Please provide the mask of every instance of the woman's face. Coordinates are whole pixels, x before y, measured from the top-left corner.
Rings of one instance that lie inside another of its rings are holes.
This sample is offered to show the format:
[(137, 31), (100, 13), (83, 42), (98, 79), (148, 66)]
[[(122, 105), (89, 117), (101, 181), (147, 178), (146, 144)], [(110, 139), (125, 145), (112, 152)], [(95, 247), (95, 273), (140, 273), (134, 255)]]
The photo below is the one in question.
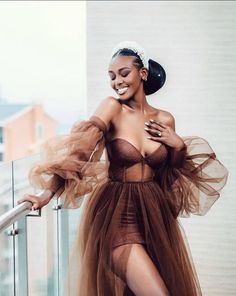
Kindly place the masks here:
[(110, 84), (111, 86), (119, 96), (122, 99), (127, 99), (134, 96), (137, 92), (143, 89), (142, 77), (146, 74), (141, 72), (144, 70), (139, 69), (133, 64), (135, 57), (131, 56), (120, 56), (118, 55), (112, 59), (109, 65), (108, 72), (110, 79)]

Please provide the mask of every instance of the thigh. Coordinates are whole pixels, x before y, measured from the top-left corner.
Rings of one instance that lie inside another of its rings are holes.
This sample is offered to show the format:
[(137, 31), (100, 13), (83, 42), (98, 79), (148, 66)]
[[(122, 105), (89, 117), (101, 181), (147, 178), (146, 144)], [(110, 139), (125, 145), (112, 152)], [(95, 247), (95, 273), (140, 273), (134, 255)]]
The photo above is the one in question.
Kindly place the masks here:
[[(142, 244), (130, 244), (128, 245), (123, 245), (116, 248), (113, 252), (113, 259), (116, 266), (120, 273), (124, 273), (123, 278), (125, 277), (127, 284), (134, 294), (138, 296), (165, 296), (169, 295), (168, 291), (158, 271), (147, 252)], [(124, 259), (122, 254), (125, 254), (127, 261), (124, 269)]]

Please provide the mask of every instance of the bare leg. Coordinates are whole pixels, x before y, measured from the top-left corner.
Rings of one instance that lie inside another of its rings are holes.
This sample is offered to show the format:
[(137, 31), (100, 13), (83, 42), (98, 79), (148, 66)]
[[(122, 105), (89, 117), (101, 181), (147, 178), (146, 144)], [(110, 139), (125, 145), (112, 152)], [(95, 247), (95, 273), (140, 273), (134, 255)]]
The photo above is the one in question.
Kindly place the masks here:
[[(150, 258), (142, 244), (133, 244), (128, 246), (131, 248), (129, 255), (126, 270), (126, 276), (125, 274), (127, 284), (136, 296), (168, 296), (170, 295), (157, 269)], [(128, 245), (123, 245), (114, 249), (113, 254), (113, 260), (115, 265), (118, 270), (119, 268), (119, 257), (122, 261), (122, 254), (127, 246)], [(120, 268), (120, 272), (123, 272), (122, 265)]]

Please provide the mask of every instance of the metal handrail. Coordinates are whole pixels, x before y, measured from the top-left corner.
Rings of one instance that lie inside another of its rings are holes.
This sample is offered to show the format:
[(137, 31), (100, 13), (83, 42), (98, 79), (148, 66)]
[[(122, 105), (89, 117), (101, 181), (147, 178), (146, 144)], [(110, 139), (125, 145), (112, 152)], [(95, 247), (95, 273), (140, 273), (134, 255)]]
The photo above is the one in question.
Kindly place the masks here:
[(32, 203), (29, 201), (25, 201), (20, 204), (16, 206), (12, 209), (0, 216), (0, 232), (1, 232), (15, 222), (20, 218), (23, 216), (26, 216), (30, 211), (31, 213)]

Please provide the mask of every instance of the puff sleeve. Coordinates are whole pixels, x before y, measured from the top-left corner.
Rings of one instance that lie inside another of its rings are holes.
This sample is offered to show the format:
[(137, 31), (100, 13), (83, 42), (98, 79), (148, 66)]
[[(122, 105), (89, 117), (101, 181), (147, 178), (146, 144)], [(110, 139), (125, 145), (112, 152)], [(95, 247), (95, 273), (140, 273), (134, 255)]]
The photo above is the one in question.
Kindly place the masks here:
[(96, 116), (91, 116), (88, 120), (84, 120), (80, 122), (76, 122), (68, 135), (62, 135), (54, 137), (47, 141), (41, 146), (40, 155), (40, 160), (33, 164), (29, 172), (29, 180), (32, 186), (41, 189), (48, 189), (55, 193), (53, 198), (61, 197), (64, 202), (64, 208), (78, 208), (82, 204), (83, 196), (93, 190), (95, 186), (107, 179), (108, 171), (108, 164), (104, 161), (100, 160), (105, 146), (105, 135), (107, 127), (103, 120)]
[(167, 160), (162, 167), (155, 172), (155, 178), (165, 192), (170, 206), (175, 217), (188, 217), (192, 214), (199, 215), (205, 215), (220, 196), (220, 192), (227, 182), (229, 172), (225, 166), (218, 160), (215, 153), (209, 143), (203, 138), (196, 136), (186, 136), (182, 138), (184, 142), (184, 147), (180, 151), (176, 151), (172, 148), (168, 149), (168, 153)]

